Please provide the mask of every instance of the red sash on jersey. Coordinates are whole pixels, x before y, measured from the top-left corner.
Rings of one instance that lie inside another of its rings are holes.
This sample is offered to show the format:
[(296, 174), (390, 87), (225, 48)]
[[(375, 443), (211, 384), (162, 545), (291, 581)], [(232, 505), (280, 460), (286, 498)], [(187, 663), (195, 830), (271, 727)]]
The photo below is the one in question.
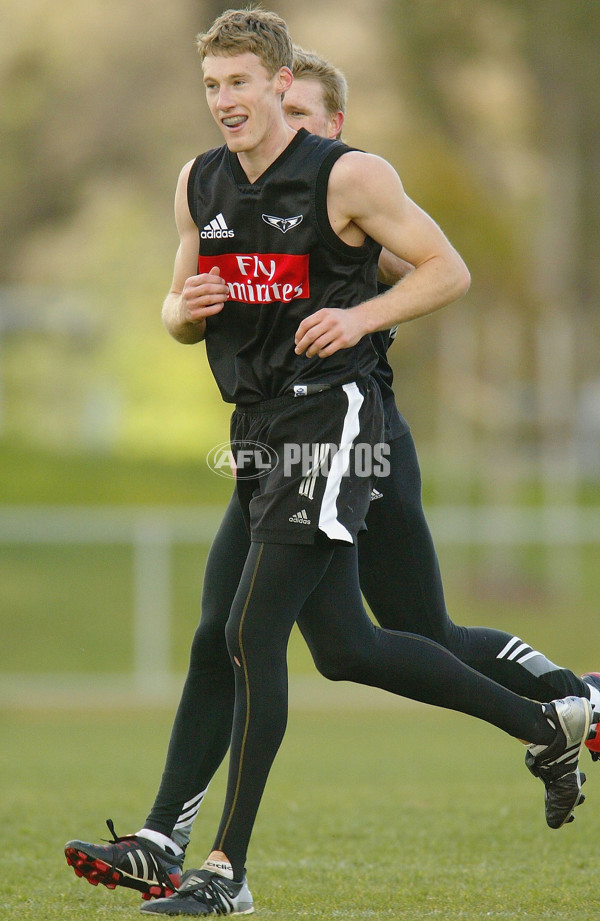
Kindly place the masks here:
[(199, 255), (198, 264), (200, 274), (207, 273), (216, 266), (228, 286), (231, 299), (240, 302), (262, 304), (274, 302), (288, 302), (309, 297), (309, 254), (260, 254), (248, 253), (240, 254), (228, 253), (212, 256)]

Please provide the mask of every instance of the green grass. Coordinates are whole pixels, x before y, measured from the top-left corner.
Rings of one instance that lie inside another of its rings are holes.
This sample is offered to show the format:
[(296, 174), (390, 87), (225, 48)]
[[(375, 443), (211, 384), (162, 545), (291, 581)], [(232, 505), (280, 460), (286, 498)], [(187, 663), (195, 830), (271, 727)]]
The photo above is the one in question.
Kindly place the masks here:
[(232, 491), (232, 480), (214, 475), (204, 460), (172, 462), (150, 458), (139, 458), (90, 452), (70, 453), (44, 450), (0, 440), (0, 504), (67, 505), (126, 505), (167, 504), (179, 505), (200, 504), (226, 504)]
[[(600, 767), (587, 762), (589, 797), (574, 824), (555, 833), (544, 826), (542, 787), (524, 770), (520, 745), (484, 724), (446, 711), (398, 705), (378, 708), (334, 709), (328, 683), (316, 677), (309, 699), (321, 708), (292, 710), (288, 732), (269, 781), (253, 837), (248, 866), (258, 917), (282, 919), (407, 919), (548, 919), (582, 921), (598, 917), (600, 902), (595, 885)], [(132, 709), (125, 707), (79, 711), (0, 710), (0, 825), (4, 846), (0, 851), (0, 921), (105, 921), (138, 916), (139, 899), (129, 892), (93, 888), (67, 868), (61, 848), (69, 837), (107, 838), (104, 818), (112, 816), (121, 835), (139, 827), (148, 812), (159, 781), (173, 713), (170, 708)], [(2, 546), (0, 556), (1, 678), (32, 671), (44, 682), (57, 675), (128, 673), (132, 664), (131, 622), (132, 575), (130, 547), (118, 546), (31, 546)], [(457, 623), (487, 624), (514, 631), (559, 663), (578, 671), (598, 667), (594, 644), (599, 576), (596, 547), (583, 556), (583, 591), (569, 596), (535, 578), (544, 561), (539, 553), (516, 554), (510, 565), (514, 583), (465, 585), (458, 576), (464, 551), (441, 547), (449, 610)], [(47, 454), (4, 445), (0, 451), (0, 501), (9, 504), (224, 505), (232, 488), (197, 464), (175, 464)], [(186, 545), (173, 550), (173, 670), (183, 674), (197, 618), (206, 546)], [(223, 800), (224, 769), (214, 781), (195, 831), (187, 865), (200, 864), (211, 844)], [(304, 645), (296, 633), (290, 648), (290, 672), (315, 674)]]
[[(589, 797), (573, 825), (551, 832), (544, 824), (542, 786), (525, 771), (521, 745), (484, 724), (456, 714), (419, 707), (331, 710), (292, 710), (288, 732), (270, 777), (252, 841), (247, 867), (258, 917), (287, 919), (364, 919), (370, 921), (441, 919), (523, 918), (585, 921), (599, 917), (600, 901), (595, 883), (600, 779), (590, 765)], [(70, 836), (94, 840), (108, 835), (103, 818), (113, 817), (119, 834), (134, 830), (143, 822), (158, 784), (171, 721), (170, 712), (121, 709), (113, 712), (10, 712), (1, 716), (0, 781), (2, 785), (0, 873), (0, 919), (27, 921), (86, 921), (138, 917), (139, 898), (129, 891), (93, 888), (67, 867), (61, 848)], [(224, 769), (219, 771), (200, 814), (186, 865), (199, 864), (209, 849), (223, 799)]]
[[(74, 673), (123, 673), (131, 671), (133, 656), (132, 616), (133, 575), (131, 547), (108, 544), (92, 545), (36, 545), (25, 546), (0, 546), (0, 606), (3, 623), (3, 640), (0, 646), (0, 674), (12, 674), (21, 672), (53, 674)], [(199, 618), (202, 578), (208, 547), (203, 545), (173, 547), (171, 558), (173, 651), (171, 665), (176, 672), (186, 669), (193, 629)]]

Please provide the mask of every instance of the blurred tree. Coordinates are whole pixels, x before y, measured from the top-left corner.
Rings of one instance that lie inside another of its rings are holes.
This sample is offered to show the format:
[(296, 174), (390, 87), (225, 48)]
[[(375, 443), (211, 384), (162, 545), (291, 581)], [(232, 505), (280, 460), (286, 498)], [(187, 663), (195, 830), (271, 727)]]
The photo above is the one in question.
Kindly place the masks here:
[[(597, 91), (600, 74), (600, 6), (591, 0), (574, 3), (566, 0), (458, 0), (445, 4), (424, 0), (417, 4), (402, 0), (386, 10), (394, 21), (394, 39), (402, 50), (396, 57), (402, 89), (409, 94), (425, 123), (436, 127), (482, 183), (482, 193), (498, 219), (508, 219), (508, 232), (513, 241), (509, 273), (504, 272), (504, 284), (510, 283), (516, 260), (533, 276), (536, 300), (550, 289), (568, 291), (582, 308), (592, 309), (600, 293), (600, 263), (596, 256), (600, 229), (600, 97)], [(503, 257), (496, 264), (502, 269)]]
[[(522, 12), (523, 22), (522, 52), (529, 62), (538, 87), (540, 101), (539, 142), (547, 162), (547, 180), (541, 217), (542, 223), (537, 260), (539, 271), (538, 282), (545, 295), (584, 315), (585, 321), (597, 323), (597, 304), (600, 298), (600, 266), (598, 258), (598, 243), (600, 235), (600, 98), (597, 90), (600, 80), (600, 6), (590, 0), (573, 4), (565, 0), (533, 1), (521, 7), (511, 0), (511, 5)], [(594, 343), (592, 360), (597, 363), (597, 347)], [(593, 342), (593, 337), (587, 336), (586, 343)]]
[(170, 5), (93, 0), (80, 7), (61, 0), (10, 1), (11, 26), (0, 31), (1, 132), (3, 137), (3, 166), (0, 172), (0, 198), (5, 229), (0, 238), (0, 274), (17, 281), (19, 273), (17, 255), (22, 244), (42, 227), (63, 227), (86, 202), (86, 192), (102, 177), (125, 176), (140, 189), (147, 185), (155, 196), (167, 186), (165, 159), (172, 164), (168, 181), (170, 190), (176, 165), (182, 165), (178, 141), (187, 134), (192, 152), (201, 115), (201, 80), (194, 53), (195, 4), (189, 0)]
[[(403, 0), (383, 8), (393, 22), (392, 40), (399, 50), (394, 59), (399, 85), (409, 102), (425, 147), (416, 150), (404, 173), (418, 190), (418, 198), (439, 219), (467, 260), (474, 275), (470, 301), (486, 307), (479, 321), (486, 324), (489, 308), (516, 309), (528, 329), (520, 333), (524, 340), (530, 391), (549, 386), (548, 396), (538, 395), (540, 405), (554, 403), (555, 424), (563, 416), (555, 436), (568, 437), (564, 427), (573, 415), (577, 388), (588, 376), (598, 377), (597, 356), (598, 312), (596, 307), (600, 294), (600, 265), (597, 254), (600, 231), (600, 97), (597, 92), (599, 76), (600, 7), (596, 2), (560, 0), (458, 0), (445, 4), (424, 0), (417, 4)], [(549, 349), (555, 339), (557, 359), (541, 362), (548, 370), (546, 383), (536, 377), (540, 341)], [(567, 335), (578, 358), (574, 369), (566, 368), (559, 328)], [(547, 321), (549, 330), (535, 330), (533, 325)], [(561, 370), (565, 376), (559, 401)]]
[[(448, 0), (375, 0), (366, 26), (361, 0), (349, 0), (342, 10), (331, 0), (308, 0), (302, 5), (285, 0), (268, 4), (290, 21), (295, 39), (310, 42), (346, 69), (350, 88), (349, 141), (384, 154), (397, 166), (409, 193), (438, 220), (466, 258), (475, 279), (467, 307), (456, 308), (456, 323), (482, 325), (489, 312), (511, 310), (516, 318), (541, 314), (550, 297), (563, 305), (576, 303), (587, 324), (595, 320), (600, 274), (596, 252), (600, 230), (600, 99), (597, 93), (600, 62), (596, 51), (600, 8), (595, 0)], [(0, 129), (4, 140), (0, 172), (0, 277), (9, 282), (83, 289), (87, 303), (102, 314), (107, 332), (93, 373), (108, 375), (127, 391), (121, 401), (129, 443), (148, 445), (163, 426), (171, 446), (191, 439), (200, 418), (215, 421), (213, 410), (193, 415), (194, 398), (172, 410), (189, 368), (206, 368), (197, 351), (171, 348), (160, 327), (159, 306), (170, 276), (175, 237), (171, 207), (176, 174), (184, 162), (221, 139), (206, 113), (194, 35), (231, 4), (214, 0), (181, 0), (165, 5), (133, 0), (92, 0), (78, 7), (64, 0), (8, 0), (0, 9)], [(431, 418), (437, 375), (430, 331), (436, 319), (405, 328), (393, 354), (399, 377), (410, 377), (409, 400), (417, 399), (420, 419)], [(584, 358), (578, 372), (596, 367), (596, 337), (589, 334), (578, 339)], [(11, 342), (6, 367), (18, 367), (22, 355)], [(523, 366), (534, 349), (534, 334), (523, 348)], [(133, 346), (147, 361), (132, 360)]]

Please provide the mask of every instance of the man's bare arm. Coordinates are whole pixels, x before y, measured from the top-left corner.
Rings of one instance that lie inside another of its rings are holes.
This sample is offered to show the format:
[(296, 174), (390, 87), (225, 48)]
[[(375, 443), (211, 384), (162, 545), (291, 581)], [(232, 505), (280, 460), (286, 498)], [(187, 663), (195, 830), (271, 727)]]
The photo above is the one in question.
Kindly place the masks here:
[(228, 296), (228, 288), (215, 266), (210, 273), (197, 274), (199, 243), (198, 230), (190, 214), (187, 197), (187, 183), (193, 160), (181, 170), (177, 186), (175, 200), (175, 217), (180, 241), (175, 260), (172, 285), (163, 303), (162, 312), (163, 323), (171, 335), (180, 343), (193, 344), (203, 340), (206, 330), (206, 318), (220, 312)]
[(433, 219), (408, 198), (396, 173), (386, 161), (368, 154), (351, 152), (338, 160), (332, 170), (328, 195), (328, 208), (332, 225), (341, 238), (358, 246), (367, 233), (393, 255), (415, 267), (387, 292), (348, 310), (322, 309), (301, 322), (296, 335), (296, 350), (298, 354), (328, 356), (342, 348), (353, 346), (365, 335), (430, 314), (460, 297), (469, 289), (470, 277), (466, 265)]

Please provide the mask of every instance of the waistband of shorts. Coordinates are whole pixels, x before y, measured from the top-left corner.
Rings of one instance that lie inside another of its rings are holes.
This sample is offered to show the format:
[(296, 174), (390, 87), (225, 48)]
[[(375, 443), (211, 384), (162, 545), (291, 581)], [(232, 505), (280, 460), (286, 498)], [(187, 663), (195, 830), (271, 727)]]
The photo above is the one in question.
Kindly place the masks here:
[(370, 378), (365, 377), (333, 385), (316, 383), (305, 385), (296, 385), (295, 389), (301, 388), (301, 392), (289, 393), (269, 400), (253, 402), (246, 404), (239, 403), (235, 404), (235, 411), (243, 413), (266, 413), (273, 412), (299, 402), (319, 395), (327, 391), (338, 390), (349, 383), (355, 383), (359, 386)]

